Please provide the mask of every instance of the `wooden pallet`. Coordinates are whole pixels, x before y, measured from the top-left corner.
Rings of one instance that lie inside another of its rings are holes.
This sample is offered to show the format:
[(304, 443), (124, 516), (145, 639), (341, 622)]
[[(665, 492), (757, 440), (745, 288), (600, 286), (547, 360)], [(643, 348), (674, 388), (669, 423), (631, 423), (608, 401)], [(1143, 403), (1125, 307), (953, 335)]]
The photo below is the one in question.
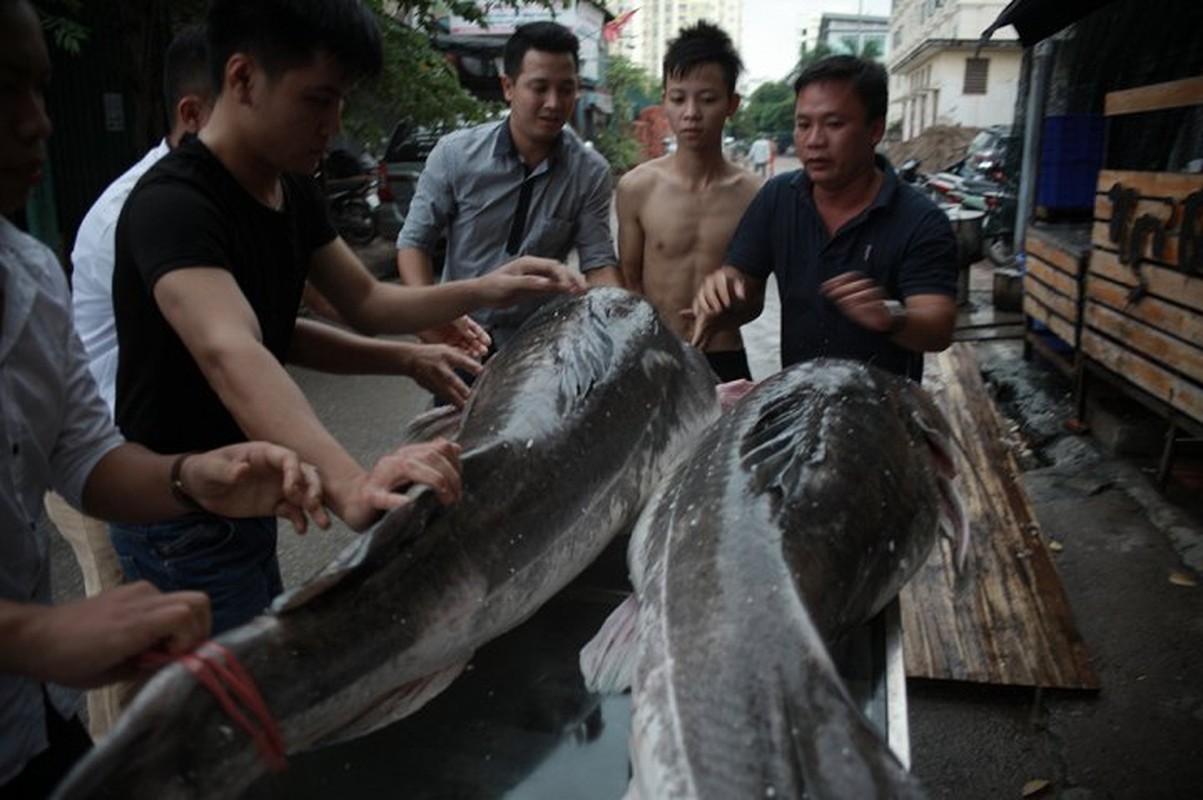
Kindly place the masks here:
[(943, 540), (901, 594), (904, 658), (908, 677), (1070, 689), (1097, 689), (1099, 685), (1011, 453), (996, 411), (983, 385), (971, 345), (959, 343), (928, 360), (924, 383), (944, 410), (964, 451), (955, 454), (960, 475), (958, 482), (970, 519), (972, 544), (964, 572), (957, 575), (949, 542)]

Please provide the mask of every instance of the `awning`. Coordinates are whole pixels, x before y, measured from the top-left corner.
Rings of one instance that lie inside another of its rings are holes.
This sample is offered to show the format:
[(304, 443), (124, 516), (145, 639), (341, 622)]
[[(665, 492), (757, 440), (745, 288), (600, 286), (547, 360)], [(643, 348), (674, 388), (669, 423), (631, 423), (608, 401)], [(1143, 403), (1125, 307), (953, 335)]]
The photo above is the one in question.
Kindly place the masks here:
[(1028, 48), (1056, 33), (1097, 9), (1115, 0), (1012, 0), (1003, 10), (995, 21), (982, 33), (982, 41), (989, 39), (997, 29), (1010, 25), (1015, 28), (1023, 45)]

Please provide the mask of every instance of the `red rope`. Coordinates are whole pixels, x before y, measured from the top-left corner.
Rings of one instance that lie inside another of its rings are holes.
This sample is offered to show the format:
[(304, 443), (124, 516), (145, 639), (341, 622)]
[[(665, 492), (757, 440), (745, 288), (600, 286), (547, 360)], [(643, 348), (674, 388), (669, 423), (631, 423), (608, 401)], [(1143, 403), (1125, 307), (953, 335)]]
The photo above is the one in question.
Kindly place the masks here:
[[(178, 660), (212, 693), (229, 717), (245, 730), (252, 739), (268, 769), (277, 773), (286, 767), (286, 749), (283, 737), (271, 712), (258, 690), (253, 679), (231, 651), (211, 639), (190, 653), (173, 655), (160, 651), (148, 651), (139, 656), (138, 662), (141, 667), (158, 667)], [(231, 696), (230, 691), (255, 720), (248, 719)]]

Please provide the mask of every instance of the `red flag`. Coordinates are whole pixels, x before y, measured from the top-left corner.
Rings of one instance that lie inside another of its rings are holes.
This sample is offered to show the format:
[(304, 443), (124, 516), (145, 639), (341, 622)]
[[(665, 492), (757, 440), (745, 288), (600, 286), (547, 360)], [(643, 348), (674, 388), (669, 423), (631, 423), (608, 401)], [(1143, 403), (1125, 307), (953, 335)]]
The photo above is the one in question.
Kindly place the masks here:
[(615, 41), (619, 38), (622, 29), (639, 8), (635, 8), (622, 13), (610, 22), (603, 25), (603, 35), (606, 41), (610, 43)]

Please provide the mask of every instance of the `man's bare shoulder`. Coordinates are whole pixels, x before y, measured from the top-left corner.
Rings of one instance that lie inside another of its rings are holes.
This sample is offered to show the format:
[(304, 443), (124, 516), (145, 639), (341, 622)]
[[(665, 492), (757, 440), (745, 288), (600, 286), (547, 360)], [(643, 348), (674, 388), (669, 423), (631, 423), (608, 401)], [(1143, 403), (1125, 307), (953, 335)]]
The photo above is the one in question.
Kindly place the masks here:
[(618, 182), (618, 190), (630, 193), (636, 193), (645, 192), (665, 177), (668, 172), (669, 156), (664, 156), (659, 158), (641, 163), (627, 172)]
[(764, 183), (764, 178), (734, 163), (728, 162), (728, 169), (726, 175), (727, 186), (750, 197), (760, 190)]

